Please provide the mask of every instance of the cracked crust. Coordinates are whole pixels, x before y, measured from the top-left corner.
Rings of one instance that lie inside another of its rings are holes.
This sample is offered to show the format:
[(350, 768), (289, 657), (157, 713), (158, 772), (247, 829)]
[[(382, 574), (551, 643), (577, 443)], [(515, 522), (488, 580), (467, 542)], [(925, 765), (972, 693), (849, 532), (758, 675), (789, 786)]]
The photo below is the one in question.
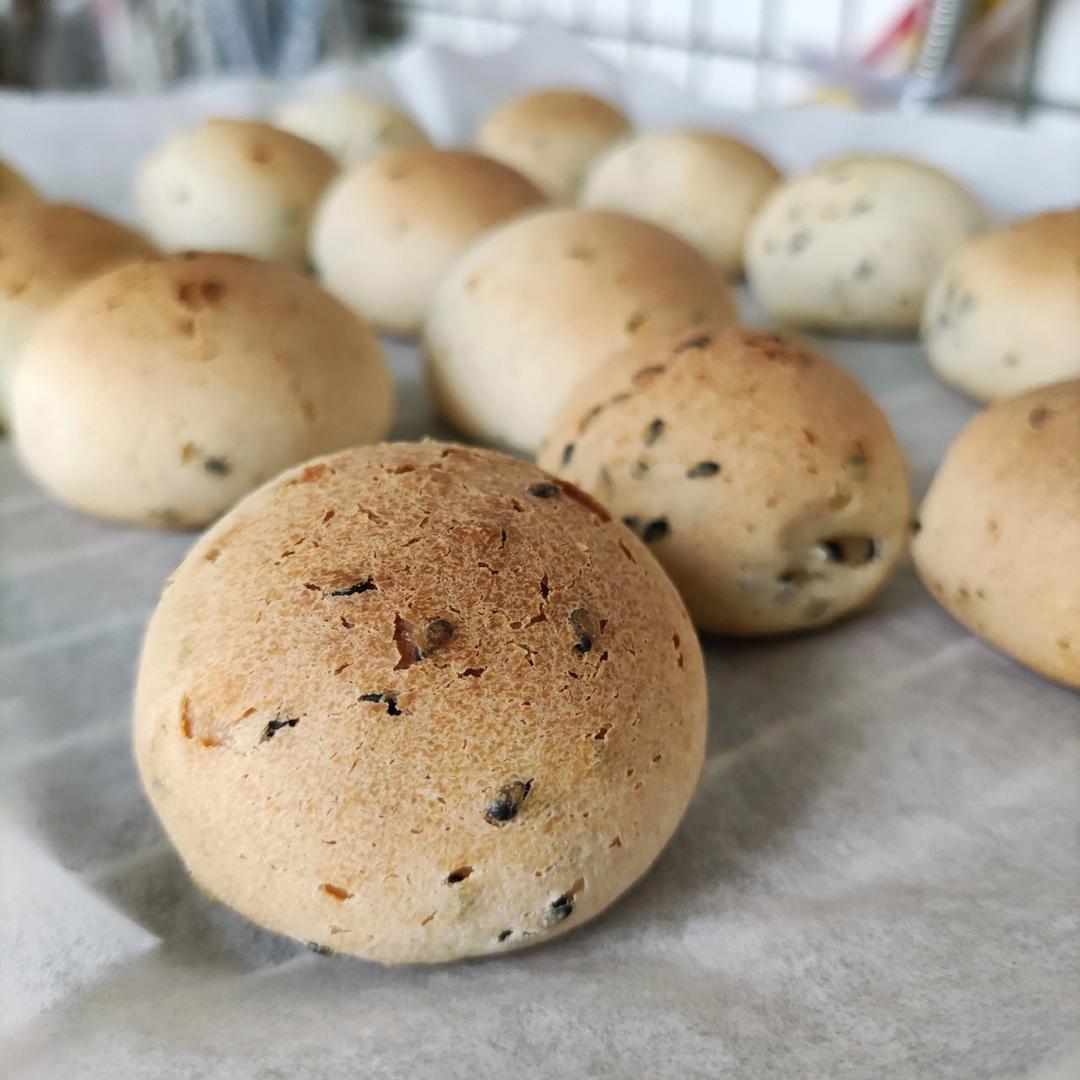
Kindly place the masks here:
[(282, 476), (242, 502), (196, 544), (165, 590), (146, 637), (136, 698), (135, 747), (144, 786), (195, 879), (215, 896), (264, 926), (327, 949), (390, 963), (439, 961), (530, 945), (579, 925), (600, 911), (647, 869), (679, 822), (702, 765), (706, 714), (702, 655), (684, 607), (660, 567), (636, 539), (588, 499), (529, 464), (488, 451), (429, 442), (380, 445), (323, 458)]
[(317, 203), (338, 170), (335, 160), (315, 144), (262, 122), (214, 118), (206, 121), (193, 130), (172, 135), (141, 164), (135, 179), (135, 199), (140, 219), (153, 239), (164, 251), (193, 250), (236, 252), (260, 258), (290, 262), (302, 268), (306, 264), (308, 227)]
[(424, 343), (431, 388), (447, 420), (466, 435), (534, 452), (560, 405), (575, 384), (614, 353), (638, 339), (680, 331), (704, 320), (734, 322), (737, 310), (721, 273), (692, 247), (661, 228), (628, 216), (611, 212), (552, 209), (501, 226), (480, 239), (455, 263), (438, 288), (426, 329)]
[(40, 322), (17, 367), (12, 389), (16, 449), (29, 471), (59, 499), (96, 515), (169, 528), (202, 524), (229, 508), (246, 492), (297, 461), (344, 446), (385, 437), (393, 415), (393, 386), (376, 338), (361, 321), (315, 283), (290, 268), (237, 256), (208, 254), (151, 258), (110, 270), (77, 288)]
[(1071, 380), (1006, 399), (978, 415), (959, 435), (947, 453), (919, 513), (920, 528), (912, 546), (916, 568), (930, 592), (959, 622), (1009, 655), (1050, 679), (1080, 690), (1080, 515), (1080, 380)]
[(580, 384), (557, 419), (537, 460), (600, 499), (645, 541), (679, 586), (700, 630), (736, 634), (766, 634), (820, 627), (859, 607), (886, 582), (906, 547), (910, 505), (907, 473), (898, 444), (883, 413), (851, 375), (820, 354), (769, 333), (741, 328), (705, 327), (667, 341), (630, 348)]

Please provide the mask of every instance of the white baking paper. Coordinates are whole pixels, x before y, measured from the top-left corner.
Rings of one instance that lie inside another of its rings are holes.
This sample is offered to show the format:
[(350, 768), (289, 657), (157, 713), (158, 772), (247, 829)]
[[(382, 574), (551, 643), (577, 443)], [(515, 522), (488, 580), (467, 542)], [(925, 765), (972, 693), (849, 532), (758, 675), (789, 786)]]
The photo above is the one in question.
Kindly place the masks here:
[[(138, 788), (128, 744), (129, 701), (139, 636), (160, 584), (193, 539), (113, 527), (56, 506), (19, 472), (7, 443), (0, 446), (0, 870), (4, 874), (0, 934), (0, 1075), (25, 1078), (235, 1078), (720, 1077), (798, 1079), (1080, 1078), (1080, 698), (1037, 677), (970, 637), (936, 606), (906, 569), (866, 613), (826, 632), (767, 642), (708, 642), (712, 715), (707, 767), (687, 818), (652, 873), (601, 918), (553, 943), (522, 953), (430, 969), (389, 970), (342, 958), (323, 958), (260, 930), (198, 894), (185, 875)], [(745, 133), (790, 169), (837, 150), (870, 146), (922, 153), (967, 179), (1001, 218), (1080, 201), (1080, 135), (1069, 140), (941, 115), (866, 115), (810, 108), (762, 114), (713, 111), (654, 78), (624, 76), (554, 30), (536, 30), (504, 55), (481, 59), (415, 46), (364, 72), (322, 71), (312, 85), (356, 81), (402, 99), (443, 141), (462, 141), (485, 108), (526, 85), (586, 85), (622, 101), (643, 125), (701, 124)], [(0, 96), (0, 154), (22, 165), (49, 192), (129, 217), (133, 162), (169, 131), (210, 113), (266, 112), (285, 91), (253, 81), (231, 81), (140, 99)], [(821, 341), (870, 387), (898, 427), (920, 492), (973, 406), (932, 380), (915, 344)], [(439, 430), (411, 347), (391, 347), (404, 408), (396, 433), (405, 438)]]

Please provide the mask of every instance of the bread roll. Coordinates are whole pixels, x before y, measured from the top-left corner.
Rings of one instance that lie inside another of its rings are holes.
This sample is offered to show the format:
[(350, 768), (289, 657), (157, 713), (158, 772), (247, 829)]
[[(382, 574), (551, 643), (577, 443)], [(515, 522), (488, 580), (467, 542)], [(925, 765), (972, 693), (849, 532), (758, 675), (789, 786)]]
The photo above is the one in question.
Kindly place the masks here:
[(0, 418), (9, 411), (10, 385), (16, 360), (31, 332), (43, 315), (76, 285), (118, 263), (151, 254), (152, 246), (139, 234), (103, 216), (74, 205), (28, 201), (0, 205)]
[(392, 385), (377, 341), (361, 321), (312, 281), (286, 267), (232, 255), (170, 256), (122, 266), (93, 279), (74, 291), (42, 320), (24, 350), (13, 381), (13, 417), (17, 450), (28, 470), (61, 501), (104, 517), (172, 528), (204, 524), (231, 506), (239, 497), (281, 469), (318, 453), (384, 437), (391, 423)]
[(707, 721), (701, 651), (675, 589), (643, 546), (588, 497), (526, 463), (494, 453), (425, 441), (349, 450), (296, 468), (249, 497), (197, 542), (164, 591), (145, 638), (135, 705), (135, 749), (144, 788), (198, 885), (264, 927), (328, 950), (393, 964), (443, 961), (545, 942), (599, 913), (649, 867), (679, 822), (701, 769)]
[(320, 147), (344, 167), (351, 167), (368, 161), (388, 150), (425, 146), (430, 144), (429, 138), (413, 119), (400, 109), (357, 91), (347, 90), (298, 100), (286, 104), (277, 114), (276, 123), (278, 127), (303, 138)]
[(910, 512), (908, 477), (898, 444), (883, 413), (853, 378), (830, 360), (797, 344), (757, 330), (706, 327), (663, 342), (634, 346), (610, 361), (575, 389), (558, 415), (538, 462), (588, 491), (641, 536), (678, 585), (700, 630), (731, 634), (768, 634), (820, 627), (863, 605), (886, 582), (905, 548)]
[(912, 548), (918, 572), (932, 594), (959, 622), (1015, 659), (1051, 679), (1080, 690), (1080, 384), (1080, 378), (1033, 390), (997, 403), (970, 422), (950, 448), (919, 512), (919, 528)]
[(730, 278), (741, 273), (744, 239), (751, 220), (765, 196), (781, 180), (778, 170), (763, 154), (737, 139), (708, 131), (683, 130), (641, 134), (618, 145), (592, 163), (580, 198), (583, 206), (626, 212), (662, 226), (696, 247)]
[(417, 334), (430, 306), (436, 287), (452, 262), (477, 236), (495, 224), (541, 205), (545, 200), (533, 184), (508, 167), (472, 152), (424, 148), (390, 151), (347, 174), (334, 185), (318, 210), (311, 241), (312, 258), (326, 286), (381, 330), (402, 334)]
[(333, 159), (316, 145), (261, 122), (212, 118), (191, 131), (173, 135), (142, 164), (136, 177), (135, 194), (139, 215), (152, 238), (165, 250), (229, 251), (302, 266), (306, 263), (307, 233), (315, 206), (338, 169)]
[(974, 197), (955, 180), (928, 164), (900, 157), (865, 154), (834, 159), (784, 183), (769, 195), (748, 231), (745, 255), (747, 273), (753, 293), (773, 317), (787, 324), (840, 332), (904, 333), (916, 330), (925, 293), (946, 260), (984, 224), (984, 214)]
[(922, 331), (931, 364), (944, 381), (980, 400), (993, 400), (1070, 377), (1080, 377), (1080, 209), (1039, 215), (1000, 231), (972, 239), (953, 255), (929, 291), (923, 311)]
[(598, 211), (550, 210), (503, 226), (477, 241), (453, 266), (438, 289), (424, 336), (432, 389), (447, 419), (459, 430), (471, 436), (530, 451), (537, 447), (559, 406), (579, 380), (633, 340), (688, 328), (707, 319), (731, 322), (736, 316), (734, 303), (719, 271), (687, 244), (657, 226), (623, 215)]
[(476, 147), (484, 153), (519, 171), (535, 183), (551, 201), (566, 203), (574, 202), (589, 164), (614, 142), (630, 131), (630, 122), (616, 107), (592, 94), (574, 90), (550, 89), (529, 93), (499, 105), (483, 120), (476, 134)]

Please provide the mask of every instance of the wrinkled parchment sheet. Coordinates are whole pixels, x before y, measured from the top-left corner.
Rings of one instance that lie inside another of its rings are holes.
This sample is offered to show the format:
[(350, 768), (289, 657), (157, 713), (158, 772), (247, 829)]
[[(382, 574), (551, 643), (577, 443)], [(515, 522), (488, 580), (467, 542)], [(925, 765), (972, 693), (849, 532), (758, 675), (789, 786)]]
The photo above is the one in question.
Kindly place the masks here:
[[(252, 926), (194, 890), (139, 790), (128, 744), (130, 694), (141, 632), (161, 583), (193, 540), (100, 523), (56, 505), (19, 472), (6, 439), (0, 452), (0, 1075), (24, 1078), (228, 1078), (729, 1077), (792, 1080), (1000, 1078), (1075, 1080), (1080, 1076), (1080, 696), (1048, 684), (969, 636), (938, 608), (906, 568), (867, 612), (825, 632), (769, 642), (707, 642), (711, 719), (707, 765), (687, 818), (649, 876), (595, 922), (535, 950), (437, 968), (391, 970), (344, 958), (324, 958)], [(557, 83), (590, 87), (623, 102), (642, 125), (703, 124), (747, 134), (790, 169), (846, 147), (879, 147), (922, 153), (968, 180), (1000, 218), (1080, 201), (1080, 135), (1070, 141), (946, 115), (863, 115), (809, 108), (755, 115), (707, 109), (660, 80), (624, 76), (554, 30), (535, 30), (508, 53), (481, 59), (415, 46), (368, 70), (319, 72), (316, 83), (353, 81), (402, 99), (443, 142), (463, 141), (484, 109), (523, 86)], [(0, 152), (26, 169), (49, 192), (130, 217), (129, 180), (134, 161), (170, 130), (212, 113), (265, 113), (287, 89), (232, 80), (142, 99), (0, 95)], [(869, 386), (897, 426), (921, 495), (942, 452), (975, 407), (933, 380), (915, 344), (841, 340), (821, 343)], [(390, 346), (403, 402), (397, 437), (440, 433), (412, 347)], [(1048, 572), (1079, 574), (1048, 553)]]

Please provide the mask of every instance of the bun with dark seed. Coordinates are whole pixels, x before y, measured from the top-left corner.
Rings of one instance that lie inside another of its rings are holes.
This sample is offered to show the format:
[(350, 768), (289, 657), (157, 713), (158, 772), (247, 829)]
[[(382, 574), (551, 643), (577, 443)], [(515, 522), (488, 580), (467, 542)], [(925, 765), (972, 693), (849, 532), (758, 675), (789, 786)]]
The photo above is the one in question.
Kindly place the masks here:
[(494, 452), (427, 442), (389, 444), (341, 452), (288, 472), (246, 499), (196, 543), (166, 588), (146, 634), (136, 698), (135, 747), (144, 787), (193, 876), (209, 893), (266, 927), (331, 951), (392, 963), (442, 961), (536, 944), (582, 924), (609, 904), (649, 867), (681, 819), (703, 763), (706, 710), (702, 655), (679, 595), (645, 547), (586, 494), (526, 463)]

